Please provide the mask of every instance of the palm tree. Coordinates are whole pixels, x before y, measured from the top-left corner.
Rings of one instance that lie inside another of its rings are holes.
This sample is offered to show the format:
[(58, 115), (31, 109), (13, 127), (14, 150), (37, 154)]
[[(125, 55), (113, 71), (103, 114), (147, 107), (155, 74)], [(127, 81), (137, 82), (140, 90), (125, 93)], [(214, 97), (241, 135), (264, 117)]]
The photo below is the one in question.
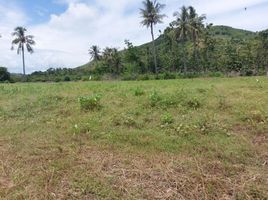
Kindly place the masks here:
[(157, 65), (156, 51), (154, 33), (154, 25), (159, 24), (157, 23), (162, 23), (162, 20), (166, 15), (160, 13), (161, 11), (165, 6), (164, 4), (160, 4), (157, 0), (145, 0), (142, 2), (144, 8), (140, 9), (140, 13), (143, 19), (144, 20), (140, 23), (144, 26), (151, 29), (151, 33), (153, 44), (154, 63), (155, 67), (155, 73), (157, 73), (158, 72)]
[(180, 41), (183, 46), (183, 60), (184, 70), (185, 74), (187, 72), (186, 59), (186, 43), (189, 38), (190, 38), (191, 32), (191, 27), (189, 21), (189, 17), (188, 8), (184, 6), (183, 5), (180, 12), (176, 12), (174, 13), (174, 17), (176, 17), (176, 19), (172, 24), (175, 28), (175, 37), (178, 43)]
[(103, 58), (105, 62), (105, 63), (109, 69), (110, 73), (112, 73), (113, 57), (113, 49), (109, 47), (106, 47), (103, 52)]
[(26, 35), (27, 29), (23, 27), (17, 27), (13, 30), (15, 31), (11, 34), (16, 38), (12, 41), (12, 50), (14, 49), (14, 45), (18, 45), (17, 52), (17, 54), (21, 54), (19, 53), (22, 52), (23, 70), (23, 74), (25, 78), (26, 71), (25, 73), (25, 59), (24, 55), (25, 47), (29, 53), (33, 53), (34, 51), (32, 47), (32, 45), (35, 45), (35, 41), (33, 40), (34, 36), (30, 35)]
[(92, 46), (91, 46), (89, 50), (89, 54), (91, 55), (91, 59), (93, 59), (93, 61), (99, 61), (101, 58), (100, 52), (100, 48), (98, 46), (94, 45)]
[(110, 73), (114, 73), (119, 74), (120, 72), (121, 62), (121, 58), (119, 52), (117, 48), (110, 48), (108, 47), (104, 49), (103, 56), (104, 60), (107, 65), (109, 69)]
[(199, 16), (196, 11), (191, 5), (188, 9), (189, 9), (189, 23), (190, 27), (191, 37), (193, 43), (194, 51), (194, 55), (195, 63), (197, 63), (197, 56), (198, 40), (199, 40), (201, 35), (204, 31), (205, 26), (204, 25), (204, 21), (206, 18), (206, 16), (204, 15)]

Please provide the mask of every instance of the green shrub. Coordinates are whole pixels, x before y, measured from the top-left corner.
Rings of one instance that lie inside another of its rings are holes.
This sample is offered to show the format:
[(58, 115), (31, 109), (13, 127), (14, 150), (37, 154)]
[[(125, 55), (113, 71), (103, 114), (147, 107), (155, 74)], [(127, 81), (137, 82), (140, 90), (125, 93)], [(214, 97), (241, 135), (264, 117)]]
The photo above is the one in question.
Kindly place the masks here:
[(176, 74), (175, 73), (165, 72), (163, 76), (165, 80), (176, 79)]
[(69, 76), (65, 76), (64, 79), (65, 82), (67, 82), (71, 81), (71, 78)]
[(221, 110), (225, 110), (229, 108), (230, 108), (230, 106), (227, 101), (226, 99), (227, 98), (223, 96), (219, 96), (218, 108)]
[(97, 94), (96, 95), (81, 97), (79, 99), (80, 106), (82, 110), (87, 110), (85, 111), (91, 110), (98, 109), (102, 106), (100, 104), (101, 96)]
[(174, 120), (171, 114), (169, 113), (165, 113), (167, 114), (162, 115), (161, 120), (162, 124), (171, 124), (175, 121)]
[(157, 106), (157, 105), (161, 100), (162, 99), (160, 95), (155, 91), (153, 91), (149, 96), (149, 104), (153, 107)]
[(54, 80), (54, 82), (61, 82), (62, 81), (60, 77), (56, 77)]
[(199, 99), (196, 97), (193, 98), (186, 101), (186, 105), (190, 108), (195, 109), (195, 110), (201, 107), (201, 103)]
[(137, 96), (141, 96), (145, 94), (145, 92), (142, 88), (138, 87), (134, 89), (134, 95)]
[(176, 96), (172, 95), (167, 95), (169, 94), (165, 95), (161, 101), (159, 103), (162, 108), (167, 108), (174, 107), (178, 104), (178, 100)]
[(150, 76), (147, 74), (140, 74), (142, 75), (138, 75), (137, 80), (142, 81), (150, 80)]
[(224, 77), (224, 74), (221, 72), (209, 72), (208, 75), (210, 77)]
[(121, 75), (122, 78), (120, 78), (124, 81), (126, 81), (137, 80), (137, 76), (139, 75), (135, 74), (127, 74), (129, 73)]

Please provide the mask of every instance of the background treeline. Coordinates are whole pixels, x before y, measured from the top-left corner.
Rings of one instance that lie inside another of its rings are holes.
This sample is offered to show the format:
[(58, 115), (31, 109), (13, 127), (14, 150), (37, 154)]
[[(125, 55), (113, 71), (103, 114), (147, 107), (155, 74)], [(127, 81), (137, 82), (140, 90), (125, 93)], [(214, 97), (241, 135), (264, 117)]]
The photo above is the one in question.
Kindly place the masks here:
[(101, 57), (83, 66), (73, 69), (60, 68), (56, 69), (50, 69), (44, 72), (35, 72), (28, 76), (28, 80), (33, 81), (59, 81), (92, 80), (111, 79), (116, 78), (124, 80), (170, 79), (177, 78), (190, 78), (204, 76), (242, 76), (265, 75), (267, 71), (268, 51), (268, 31), (256, 33), (224, 26), (208, 26), (203, 30), (205, 31), (196, 49), (194, 49), (194, 44), (189, 40), (184, 44), (173, 39), (172, 32), (173, 30), (169, 28), (156, 40), (158, 67), (158, 73), (155, 75), (153, 60), (150, 43), (137, 47), (133, 46), (131, 42), (126, 41), (126, 48), (122, 51), (118, 51), (117, 49), (109, 48), (104, 49), (103, 53), (97, 54)]
[[(58, 81), (95, 80), (110, 79), (133, 80), (163, 79), (186, 78), (205, 76), (239, 76), (268, 75), (268, 30), (258, 32), (254, 32), (223, 26), (215, 26), (205, 23), (206, 15), (198, 15), (193, 7), (182, 7), (180, 11), (174, 14), (174, 19), (167, 28), (162, 32), (159, 31), (159, 37), (153, 42), (138, 46), (134, 46), (129, 40), (125, 40), (125, 49), (120, 51), (116, 48), (107, 47), (101, 50), (97, 45), (90, 46), (89, 53), (91, 57), (91, 62), (74, 69), (61, 68), (55, 69), (51, 68), (44, 72), (35, 72), (27, 76), (27, 81)], [(21, 76), (10, 76), (15, 81), (19, 81)]]

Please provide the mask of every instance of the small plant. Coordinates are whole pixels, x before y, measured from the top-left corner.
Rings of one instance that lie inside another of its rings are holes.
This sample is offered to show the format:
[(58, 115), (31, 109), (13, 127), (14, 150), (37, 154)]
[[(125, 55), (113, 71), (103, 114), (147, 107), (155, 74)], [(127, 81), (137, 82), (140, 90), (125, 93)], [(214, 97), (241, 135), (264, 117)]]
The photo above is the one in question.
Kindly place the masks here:
[(181, 123), (175, 130), (178, 134), (182, 135), (186, 135), (185, 136), (192, 132), (192, 129), (194, 129), (190, 126), (186, 124)]
[(141, 96), (145, 94), (145, 92), (142, 88), (138, 87), (134, 89), (134, 95), (137, 96)]
[(168, 125), (173, 123), (174, 121), (174, 120), (171, 114), (169, 113), (167, 113), (163, 115), (161, 119), (162, 123), (163, 124)]
[(193, 109), (196, 110), (201, 107), (201, 103), (198, 98), (195, 97), (191, 99), (186, 102), (186, 103), (188, 107)]
[(78, 99), (80, 104), (81, 109), (84, 110), (88, 111), (89, 110), (99, 109), (101, 106), (100, 104), (101, 96), (97, 94), (98, 95), (96, 95), (81, 97)]
[(160, 95), (155, 91), (154, 91), (150, 94), (149, 98), (150, 104), (152, 107), (158, 106), (157, 105), (161, 100), (162, 99)]
[(172, 95), (165, 95), (163, 99), (164, 100), (161, 100), (160, 104), (162, 108), (176, 107), (178, 103), (178, 98), (177, 100), (176, 96)]
[(218, 106), (220, 110), (225, 110), (229, 108), (230, 106), (226, 100), (227, 99), (223, 96), (220, 96), (219, 99)]

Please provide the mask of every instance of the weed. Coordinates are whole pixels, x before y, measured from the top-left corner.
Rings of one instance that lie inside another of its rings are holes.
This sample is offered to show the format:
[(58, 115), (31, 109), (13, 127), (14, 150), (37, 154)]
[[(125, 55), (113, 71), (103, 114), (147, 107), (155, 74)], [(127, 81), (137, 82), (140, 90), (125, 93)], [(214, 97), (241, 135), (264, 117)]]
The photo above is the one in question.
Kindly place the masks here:
[(196, 97), (194, 97), (186, 101), (186, 106), (189, 108), (196, 110), (200, 108), (202, 104), (201, 104), (200, 100)]
[(173, 123), (174, 121), (174, 120), (171, 114), (169, 113), (167, 113), (163, 115), (162, 114), (161, 121), (163, 125), (168, 125)]
[(226, 109), (230, 108), (230, 106), (227, 101), (226, 99), (227, 98), (223, 96), (219, 96), (218, 107), (220, 110), (228, 110)]
[(158, 104), (162, 99), (162, 98), (157, 91), (153, 91), (149, 96), (149, 103), (151, 107), (154, 107), (158, 105)]
[(138, 87), (134, 89), (134, 95), (137, 96), (141, 96), (145, 94), (145, 92), (142, 88)]
[(80, 97), (78, 100), (79, 100), (80, 106), (82, 110), (87, 111), (91, 110), (98, 109), (101, 107), (100, 100), (101, 100), (101, 96), (97, 94), (96, 95)]

